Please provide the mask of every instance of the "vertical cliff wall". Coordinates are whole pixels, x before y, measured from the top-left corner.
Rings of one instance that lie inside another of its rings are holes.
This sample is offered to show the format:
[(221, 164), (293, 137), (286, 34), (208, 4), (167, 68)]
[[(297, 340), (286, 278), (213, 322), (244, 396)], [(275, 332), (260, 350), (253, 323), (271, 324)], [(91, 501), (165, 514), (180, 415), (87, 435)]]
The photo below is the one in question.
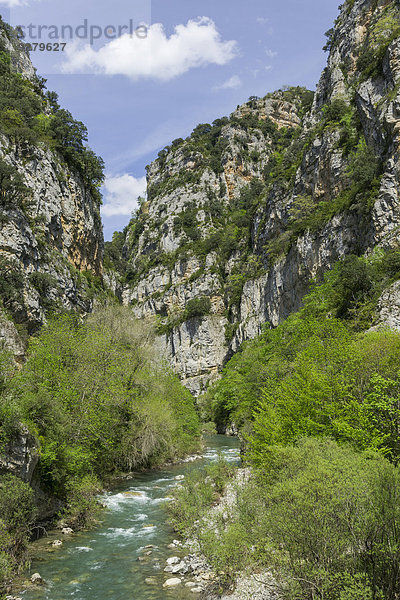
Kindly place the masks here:
[(86, 128), (59, 107), (55, 95), (46, 92), (43, 80), (37, 77), (28, 55), (12, 29), (4, 23), (0, 23), (0, 77), (1, 81), (0, 144), (0, 297), (1, 303), (0, 336), (4, 346), (20, 359), (24, 353), (19, 334), (26, 335), (35, 331), (45, 320), (47, 314), (64, 310), (80, 310), (85, 313), (91, 309), (93, 295), (90, 287), (94, 279), (102, 274), (103, 237), (99, 210), (100, 198), (97, 188), (100, 174), (99, 168), (93, 180), (89, 168), (101, 167), (101, 161), (84, 146)]

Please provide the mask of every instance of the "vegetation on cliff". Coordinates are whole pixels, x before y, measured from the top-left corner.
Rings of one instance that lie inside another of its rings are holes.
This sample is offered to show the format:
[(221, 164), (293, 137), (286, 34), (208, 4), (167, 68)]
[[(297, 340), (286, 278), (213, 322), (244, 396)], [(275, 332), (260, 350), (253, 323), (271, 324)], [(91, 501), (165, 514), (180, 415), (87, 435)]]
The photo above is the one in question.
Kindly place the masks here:
[[(6, 39), (12, 44), (22, 45), (16, 39), (14, 30), (3, 21), (0, 21), (0, 131), (24, 150), (25, 154), (32, 152), (35, 146), (40, 143), (49, 148), (58, 152), (64, 162), (72, 169), (79, 173), (83, 181), (90, 189), (97, 202), (102, 202), (99, 188), (104, 178), (104, 162), (87, 146), (88, 132), (84, 124), (74, 119), (69, 111), (61, 108), (57, 101), (57, 94), (46, 90), (46, 80), (36, 75), (32, 80), (13, 70), (10, 51), (6, 45)], [(3, 179), (1, 189), (3, 193), (8, 190)]]

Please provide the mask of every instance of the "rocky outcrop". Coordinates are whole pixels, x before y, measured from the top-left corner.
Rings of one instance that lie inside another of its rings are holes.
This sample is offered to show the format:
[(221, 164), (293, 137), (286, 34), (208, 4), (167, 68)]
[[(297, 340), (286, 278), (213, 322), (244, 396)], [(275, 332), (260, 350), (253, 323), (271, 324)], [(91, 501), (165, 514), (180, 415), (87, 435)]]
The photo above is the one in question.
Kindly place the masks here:
[(370, 329), (374, 330), (382, 328), (387, 328), (396, 330), (400, 330), (400, 282), (397, 281), (385, 290), (378, 301), (376, 310), (377, 316), (376, 321), (378, 322)]
[[(156, 318), (159, 324), (158, 348), (180, 374), (183, 381), (195, 394), (199, 394), (243, 341), (258, 334), (265, 322), (275, 325), (299, 307), (312, 279), (319, 279), (337, 260), (350, 253), (369, 253), (378, 245), (387, 248), (396, 246), (400, 217), (399, 193), (400, 185), (399, 137), (400, 125), (400, 40), (398, 4), (385, 0), (349, 0), (343, 4), (331, 36), (328, 62), (314, 95), (301, 88), (282, 91), (259, 98), (252, 98), (228, 118), (217, 120), (212, 126), (200, 125), (187, 140), (176, 140), (148, 167), (148, 198), (126, 230), (125, 257), (133, 274), (121, 295), (138, 317)], [(187, 309), (189, 303), (205, 297), (210, 299), (208, 311), (194, 313)], [(365, 189), (374, 189), (374, 195), (355, 191), (363, 176), (371, 178)], [(365, 165), (362, 152), (371, 159), (374, 176), (365, 174), (359, 164)], [(314, 212), (320, 217), (318, 222), (308, 225)]]
[(9, 473), (18, 477), (27, 483), (31, 484), (34, 472), (39, 459), (38, 443), (30, 433), (26, 427), (21, 427), (20, 431), (17, 432), (3, 453), (0, 457), (0, 474)]
[(3, 304), (17, 323), (27, 324), (29, 333), (44, 322), (48, 308), (56, 309), (65, 308), (70, 309), (79, 308), (86, 312), (90, 310), (91, 302), (85, 293), (85, 281), (79, 273), (89, 271), (96, 275), (101, 275), (102, 251), (103, 247), (102, 230), (98, 207), (78, 175), (62, 164), (58, 156), (46, 148), (34, 147), (24, 152), (5, 137), (0, 136), (0, 156), (6, 163), (15, 167), (29, 190), (29, 200), (26, 206), (6, 205), (1, 207), (0, 248), (0, 267), (3, 272), (12, 270), (15, 275), (10, 281), (10, 285), (19, 290), (19, 296), (14, 298), (3, 297)]

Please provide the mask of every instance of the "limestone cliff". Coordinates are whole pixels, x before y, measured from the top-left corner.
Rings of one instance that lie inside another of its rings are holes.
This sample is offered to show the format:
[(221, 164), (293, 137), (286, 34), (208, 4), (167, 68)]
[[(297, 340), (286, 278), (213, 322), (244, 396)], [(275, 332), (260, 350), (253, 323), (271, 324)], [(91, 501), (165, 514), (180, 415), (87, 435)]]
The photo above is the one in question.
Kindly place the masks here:
[(171, 361), (186, 385), (197, 395), (244, 340), (256, 336), (265, 322), (275, 325), (299, 307), (313, 277), (317, 279), (343, 255), (369, 253), (377, 246), (396, 247), (400, 220), (399, 189), (400, 177), (399, 148), (400, 118), (400, 5), (394, 0), (348, 0), (342, 6), (334, 29), (328, 33), (329, 60), (314, 95), (301, 87), (251, 99), (228, 117), (197, 127), (189, 138), (172, 142), (148, 168), (148, 194), (139, 211), (124, 232), (124, 265), (122, 297), (138, 317), (157, 317), (160, 350)]
[(0, 23), (2, 106), (0, 121), (0, 295), (1, 302), (0, 340), (20, 361), (23, 355), (23, 346), (17, 336), (32, 333), (44, 322), (48, 313), (74, 309), (86, 312), (90, 310), (93, 302), (92, 281), (102, 273), (103, 239), (97, 185), (87, 176), (90, 158), (95, 165), (95, 156), (84, 147), (85, 130), (83, 125), (73, 120), (71, 114), (59, 108), (55, 95), (45, 92), (44, 81), (36, 76), (28, 55), (12, 29), (4, 23)]

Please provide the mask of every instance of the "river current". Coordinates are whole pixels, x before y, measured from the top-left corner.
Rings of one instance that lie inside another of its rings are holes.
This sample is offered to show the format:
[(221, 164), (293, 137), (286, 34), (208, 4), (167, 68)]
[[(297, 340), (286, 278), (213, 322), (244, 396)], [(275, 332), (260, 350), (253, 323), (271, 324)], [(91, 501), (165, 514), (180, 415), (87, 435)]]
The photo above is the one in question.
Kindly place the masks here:
[[(168, 524), (164, 505), (177, 481), (194, 469), (200, 469), (217, 458), (219, 451), (228, 461), (239, 462), (238, 439), (219, 435), (207, 437), (203, 457), (195, 462), (170, 466), (161, 470), (141, 473), (119, 485), (101, 499), (108, 506), (101, 517), (102, 522), (96, 529), (64, 537), (61, 532), (36, 542), (35, 558), (29, 573), (39, 572), (45, 582), (44, 586), (27, 589), (17, 594), (25, 600), (66, 600), (70, 598), (77, 600), (161, 600), (195, 598), (194, 594), (183, 585), (170, 590), (161, 587), (169, 575), (163, 571), (167, 558), (176, 553), (168, 547), (176, 536)], [(55, 538), (63, 540), (61, 548), (52, 548), (51, 543)], [(152, 578), (153, 584), (146, 583), (146, 578)]]

